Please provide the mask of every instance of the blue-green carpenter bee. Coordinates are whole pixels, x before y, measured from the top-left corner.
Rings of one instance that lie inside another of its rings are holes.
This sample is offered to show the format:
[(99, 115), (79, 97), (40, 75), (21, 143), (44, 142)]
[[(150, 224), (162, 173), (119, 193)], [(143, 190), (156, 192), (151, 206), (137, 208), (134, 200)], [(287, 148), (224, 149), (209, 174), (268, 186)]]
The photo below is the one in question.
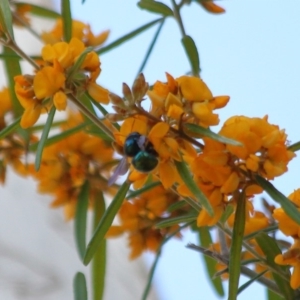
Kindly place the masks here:
[(128, 157), (132, 158), (132, 164), (134, 168), (138, 171), (143, 173), (147, 173), (155, 169), (158, 164), (158, 155), (154, 148), (152, 144), (145, 135), (141, 135), (141, 134), (137, 132), (133, 132), (128, 135), (124, 143), (123, 152), (124, 156), (116, 168), (113, 174), (109, 180), (107, 185), (111, 185), (117, 180), (118, 176), (126, 174), (129, 168), (129, 164), (127, 158)]

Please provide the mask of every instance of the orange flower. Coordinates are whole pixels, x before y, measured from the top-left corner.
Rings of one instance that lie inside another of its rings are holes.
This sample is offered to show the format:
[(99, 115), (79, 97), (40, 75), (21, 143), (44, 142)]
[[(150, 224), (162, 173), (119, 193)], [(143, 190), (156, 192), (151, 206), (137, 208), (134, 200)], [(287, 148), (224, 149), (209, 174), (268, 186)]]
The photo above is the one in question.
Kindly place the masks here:
[(250, 118), (243, 116), (234, 116), (227, 120), (224, 125), (219, 134), (240, 142), (244, 145), (242, 146), (226, 145), (226, 149), (232, 154), (236, 156), (240, 159), (246, 161), (246, 167), (269, 179), (271, 179), (282, 174), (287, 171), (287, 163), (296, 155), (287, 149), (287, 137), (284, 130), (280, 130), (277, 126), (268, 123), (267, 117), (262, 118)]
[(175, 216), (176, 213), (168, 213), (167, 209), (169, 205), (178, 201), (178, 196), (165, 190), (162, 186), (158, 186), (144, 193), (138, 197), (130, 200), (123, 203), (119, 212), (120, 225), (113, 225), (108, 232), (106, 236), (109, 237), (113, 237), (126, 232), (129, 234), (129, 245), (131, 249), (130, 259), (134, 259), (141, 255), (143, 251), (157, 251), (165, 236), (175, 230), (179, 226), (174, 226), (161, 229), (157, 229), (155, 226), (157, 222), (164, 220), (164, 218)]
[[(279, 228), (285, 235), (290, 236), (294, 238), (300, 238), (300, 226), (287, 215), (284, 210), (281, 207), (279, 208), (274, 209), (273, 214), (274, 219), (278, 221), (278, 226)], [(300, 201), (300, 189), (298, 189), (288, 196), (289, 199), (299, 207)]]
[(80, 65), (78, 65), (78, 59), (85, 50), (85, 45), (78, 38), (72, 38), (70, 43), (63, 42), (59, 42), (52, 45), (48, 44), (42, 48), (42, 59), (41, 68), (37, 71), (35, 76), (25, 75), (20, 75), (15, 77), (15, 91), (18, 98), (25, 111), (22, 117), (21, 124), (22, 128), (27, 128), (35, 124), (41, 113), (47, 112), (54, 105), (59, 110), (65, 110), (67, 106), (67, 96), (70, 92), (75, 96), (79, 95), (86, 90), (96, 101), (107, 104), (109, 103), (108, 91), (96, 83), (96, 79), (100, 73), (100, 63), (99, 58), (95, 52), (88, 52)]
[[(71, 219), (74, 215), (78, 196), (85, 181), (89, 179), (90, 187), (90, 199), (92, 202), (94, 193), (99, 190), (109, 192), (113, 189), (108, 187), (106, 178), (110, 176), (109, 169), (104, 166), (112, 160), (113, 150), (109, 144), (95, 136), (92, 136), (82, 131), (74, 134), (44, 149), (41, 164), (40, 170), (32, 175), (38, 180), (38, 192), (50, 194), (53, 198), (52, 207), (64, 206), (66, 219)], [(61, 130), (66, 130), (74, 127), (82, 122), (82, 117), (78, 114), (70, 114), (66, 124), (62, 126)]]
[[(97, 47), (103, 44), (107, 39), (109, 34), (109, 30), (103, 32), (95, 36), (91, 30), (89, 25), (77, 20), (72, 20), (72, 36), (78, 39), (83, 42), (86, 47), (90, 46)], [(62, 41), (63, 37), (63, 26), (62, 19), (58, 19), (54, 27), (51, 31), (47, 32), (43, 32), (41, 36), (43, 40), (46, 44), (54, 44)]]
[(290, 249), (286, 252), (282, 254), (277, 255), (275, 258), (275, 262), (280, 265), (288, 265), (293, 267), (293, 270), (292, 275), (290, 280), (290, 284), (293, 289), (298, 289), (300, 286), (300, 240), (295, 238), (294, 243)]
[(225, 106), (229, 100), (228, 96), (213, 97), (212, 93), (202, 79), (198, 78), (198, 77), (184, 76), (174, 79), (171, 75), (167, 74), (167, 83), (163, 83), (158, 81), (154, 84), (153, 89), (148, 91), (147, 93), (152, 103), (151, 114), (157, 117), (167, 116), (173, 119), (178, 125), (178, 122), (195, 123), (206, 127), (219, 124), (219, 120), (218, 115), (213, 113), (214, 110)]

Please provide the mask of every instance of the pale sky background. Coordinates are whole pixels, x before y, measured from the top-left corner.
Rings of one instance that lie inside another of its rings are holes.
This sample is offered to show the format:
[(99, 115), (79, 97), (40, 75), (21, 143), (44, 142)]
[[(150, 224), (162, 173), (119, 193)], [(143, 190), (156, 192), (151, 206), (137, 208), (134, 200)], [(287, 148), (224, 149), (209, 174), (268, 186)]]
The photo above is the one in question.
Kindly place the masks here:
[[(183, 9), (183, 18), (187, 34), (193, 37), (199, 50), (203, 80), (207, 83), (214, 95), (230, 95), (231, 99), (227, 107), (219, 111), (221, 124), (231, 115), (241, 115), (262, 117), (268, 113), (270, 122), (286, 129), (291, 144), (300, 140), (300, 120), (299, 116), (300, 86), (299, 80), (300, 60), (300, 44), (298, 40), (300, 24), (300, 2), (296, 0), (283, 1), (275, 0), (247, 0), (241, 1), (234, 0), (217, 2), (227, 10), (224, 15), (211, 15), (194, 3)], [(15, 200), (14, 208), (6, 201), (2, 189), (0, 219), (5, 230), (5, 218), (13, 220), (17, 214), (21, 214), (27, 218), (32, 230), (28, 232), (24, 230), (26, 224), (19, 224), (16, 219), (9, 228), (9, 235), (12, 239), (16, 233), (23, 235), (5, 249), (8, 235), (3, 229), (0, 233), (0, 255), (11, 253), (13, 248), (23, 254), (23, 259), (34, 261), (38, 267), (37, 274), (43, 275), (44, 270), (49, 270), (48, 281), (42, 281), (38, 275), (33, 283), (50, 289), (55, 282), (65, 283), (66, 267), (73, 272), (84, 269), (80, 264), (74, 265), (73, 261), (77, 259), (74, 249), (73, 238), (69, 233), (71, 225), (63, 223), (61, 210), (51, 211), (49, 220), (35, 220), (42, 219), (38, 209), (48, 210), (46, 201), (37, 204), (36, 197), (32, 192), (25, 194), (33, 206), (25, 206), (17, 191), (26, 190), (26, 180), (16, 189), (8, 184), (5, 188)], [(175, 240), (166, 245), (156, 271), (154, 281), (163, 300), (199, 300), (218, 299), (208, 284), (201, 256), (185, 247), (188, 242), (198, 243), (192, 234), (186, 234), (182, 240)], [(146, 23), (159, 17), (141, 10), (135, 5), (136, 1), (112, 0), (87, 0), (83, 6), (80, 0), (72, 0), (73, 17), (91, 24), (94, 33), (107, 29), (112, 30), (108, 43)], [(118, 48), (101, 56), (102, 72), (99, 78), (99, 83), (114, 92), (120, 94), (123, 81), (131, 86), (157, 27), (155, 27)], [(165, 71), (177, 77), (189, 72), (189, 65), (180, 42), (180, 32), (174, 20), (168, 19), (166, 23), (144, 72), (147, 81), (151, 84), (158, 80), (165, 81)], [(277, 188), (287, 195), (300, 186), (299, 174), (300, 164), (299, 158), (295, 158), (289, 165), (289, 173), (282, 176), (274, 182)], [(24, 291), (29, 286), (23, 276), (18, 282), (22, 298), (11, 298), (1, 291), (6, 289), (9, 281), (3, 281), (12, 265), (9, 260), (0, 271), (0, 294), (3, 299), (25, 299)], [(255, 283), (239, 296), (238, 300), (265, 299), (265, 290)], [(52, 266), (51, 261), (38, 262), (42, 258), (53, 253), (63, 252), (67, 259), (64, 265), (57, 267)], [(51, 240), (57, 238), (57, 233), (39, 225), (44, 234), (35, 233), (36, 221), (50, 222), (54, 228), (58, 228), (60, 245), (52, 244)], [(34, 248), (40, 248), (40, 257), (25, 258)], [(144, 260), (150, 265), (153, 256), (147, 255)], [(40, 297), (34, 299), (61, 299), (52, 295), (47, 298)], [(62, 299), (72, 299), (72, 295), (67, 291), (68, 296)], [(26, 249), (21, 245), (30, 241)], [(133, 300), (141, 298), (139, 293)], [(167, 4), (172, 1), (162, 1)]]
[[(194, 38), (200, 54), (202, 77), (215, 95), (230, 95), (231, 99), (227, 107), (219, 111), (221, 123), (233, 115), (241, 115), (262, 117), (268, 113), (270, 122), (286, 129), (289, 140), (293, 143), (300, 140), (300, 120), (299, 116), (300, 86), (299, 78), (300, 62), (299, 56), (300, 50), (299, 34), (300, 24), (300, 2), (296, 0), (283, 1), (273, 0), (234, 1), (217, 1), (227, 12), (222, 15), (213, 15), (208, 13), (195, 3), (183, 9), (183, 19), (187, 34)], [(158, 285), (162, 300), (182, 300), (217, 299), (205, 278), (202, 260), (197, 253), (185, 248), (186, 243), (197, 241), (192, 234), (188, 234), (180, 241), (173, 241), (165, 247), (157, 269), (154, 282)], [(107, 1), (89, 0), (83, 5), (78, 1), (72, 1), (74, 17), (90, 23), (95, 33), (105, 29), (111, 29), (110, 42), (138, 27), (157, 18), (157, 15), (142, 11), (135, 5), (135, 1), (123, 1), (113, 0)], [(101, 56), (102, 71), (98, 82), (116, 93), (120, 93), (122, 81), (131, 85), (156, 28), (145, 33), (115, 50)], [(180, 41), (180, 32), (174, 20), (168, 19), (163, 29), (150, 59), (144, 71), (147, 81), (152, 84), (156, 80), (165, 80), (164, 71), (176, 77), (185, 74), (190, 68)], [(289, 173), (276, 180), (274, 185), (287, 195), (300, 186), (299, 173), (300, 162), (297, 157), (289, 165)], [(238, 299), (265, 299), (265, 291), (259, 284), (255, 284), (240, 295)], [(167, 4), (172, 1), (162, 1)]]

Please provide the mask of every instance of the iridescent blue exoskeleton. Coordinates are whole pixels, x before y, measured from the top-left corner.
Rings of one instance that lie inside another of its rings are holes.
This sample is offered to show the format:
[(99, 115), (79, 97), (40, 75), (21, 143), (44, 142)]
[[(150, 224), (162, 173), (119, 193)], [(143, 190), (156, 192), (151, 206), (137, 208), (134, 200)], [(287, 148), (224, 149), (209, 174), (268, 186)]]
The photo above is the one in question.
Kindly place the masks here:
[(117, 179), (119, 175), (125, 175), (129, 168), (128, 157), (132, 158), (131, 162), (134, 168), (138, 171), (143, 173), (147, 173), (155, 169), (158, 164), (158, 155), (154, 148), (152, 144), (147, 138), (147, 137), (137, 132), (133, 132), (128, 135), (124, 143), (123, 152), (124, 156), (116, 168), (112, 176), (108, 181), (108, 185), (112, 185)]

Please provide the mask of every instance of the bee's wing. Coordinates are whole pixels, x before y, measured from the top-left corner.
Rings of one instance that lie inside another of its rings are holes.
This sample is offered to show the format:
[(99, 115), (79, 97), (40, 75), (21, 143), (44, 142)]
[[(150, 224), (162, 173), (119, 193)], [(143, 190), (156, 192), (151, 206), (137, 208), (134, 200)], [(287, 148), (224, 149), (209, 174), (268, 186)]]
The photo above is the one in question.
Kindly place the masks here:
[(126, 174), (129, 168), (129, 164), (126, 157), (123, 157), (119, 164), (117, 166), (115, 170), (114, 171), (113, 175), (109, 178), (108, 182), (108, 186), (110, 186), (115, 183), (118, 177), (118, 176)]
[(137, 143), (138, 145), (141, 150), (145, 150), (146, 140), (147, 142), (147, 137), (143, 135), (141, 135), (137, 141)]

